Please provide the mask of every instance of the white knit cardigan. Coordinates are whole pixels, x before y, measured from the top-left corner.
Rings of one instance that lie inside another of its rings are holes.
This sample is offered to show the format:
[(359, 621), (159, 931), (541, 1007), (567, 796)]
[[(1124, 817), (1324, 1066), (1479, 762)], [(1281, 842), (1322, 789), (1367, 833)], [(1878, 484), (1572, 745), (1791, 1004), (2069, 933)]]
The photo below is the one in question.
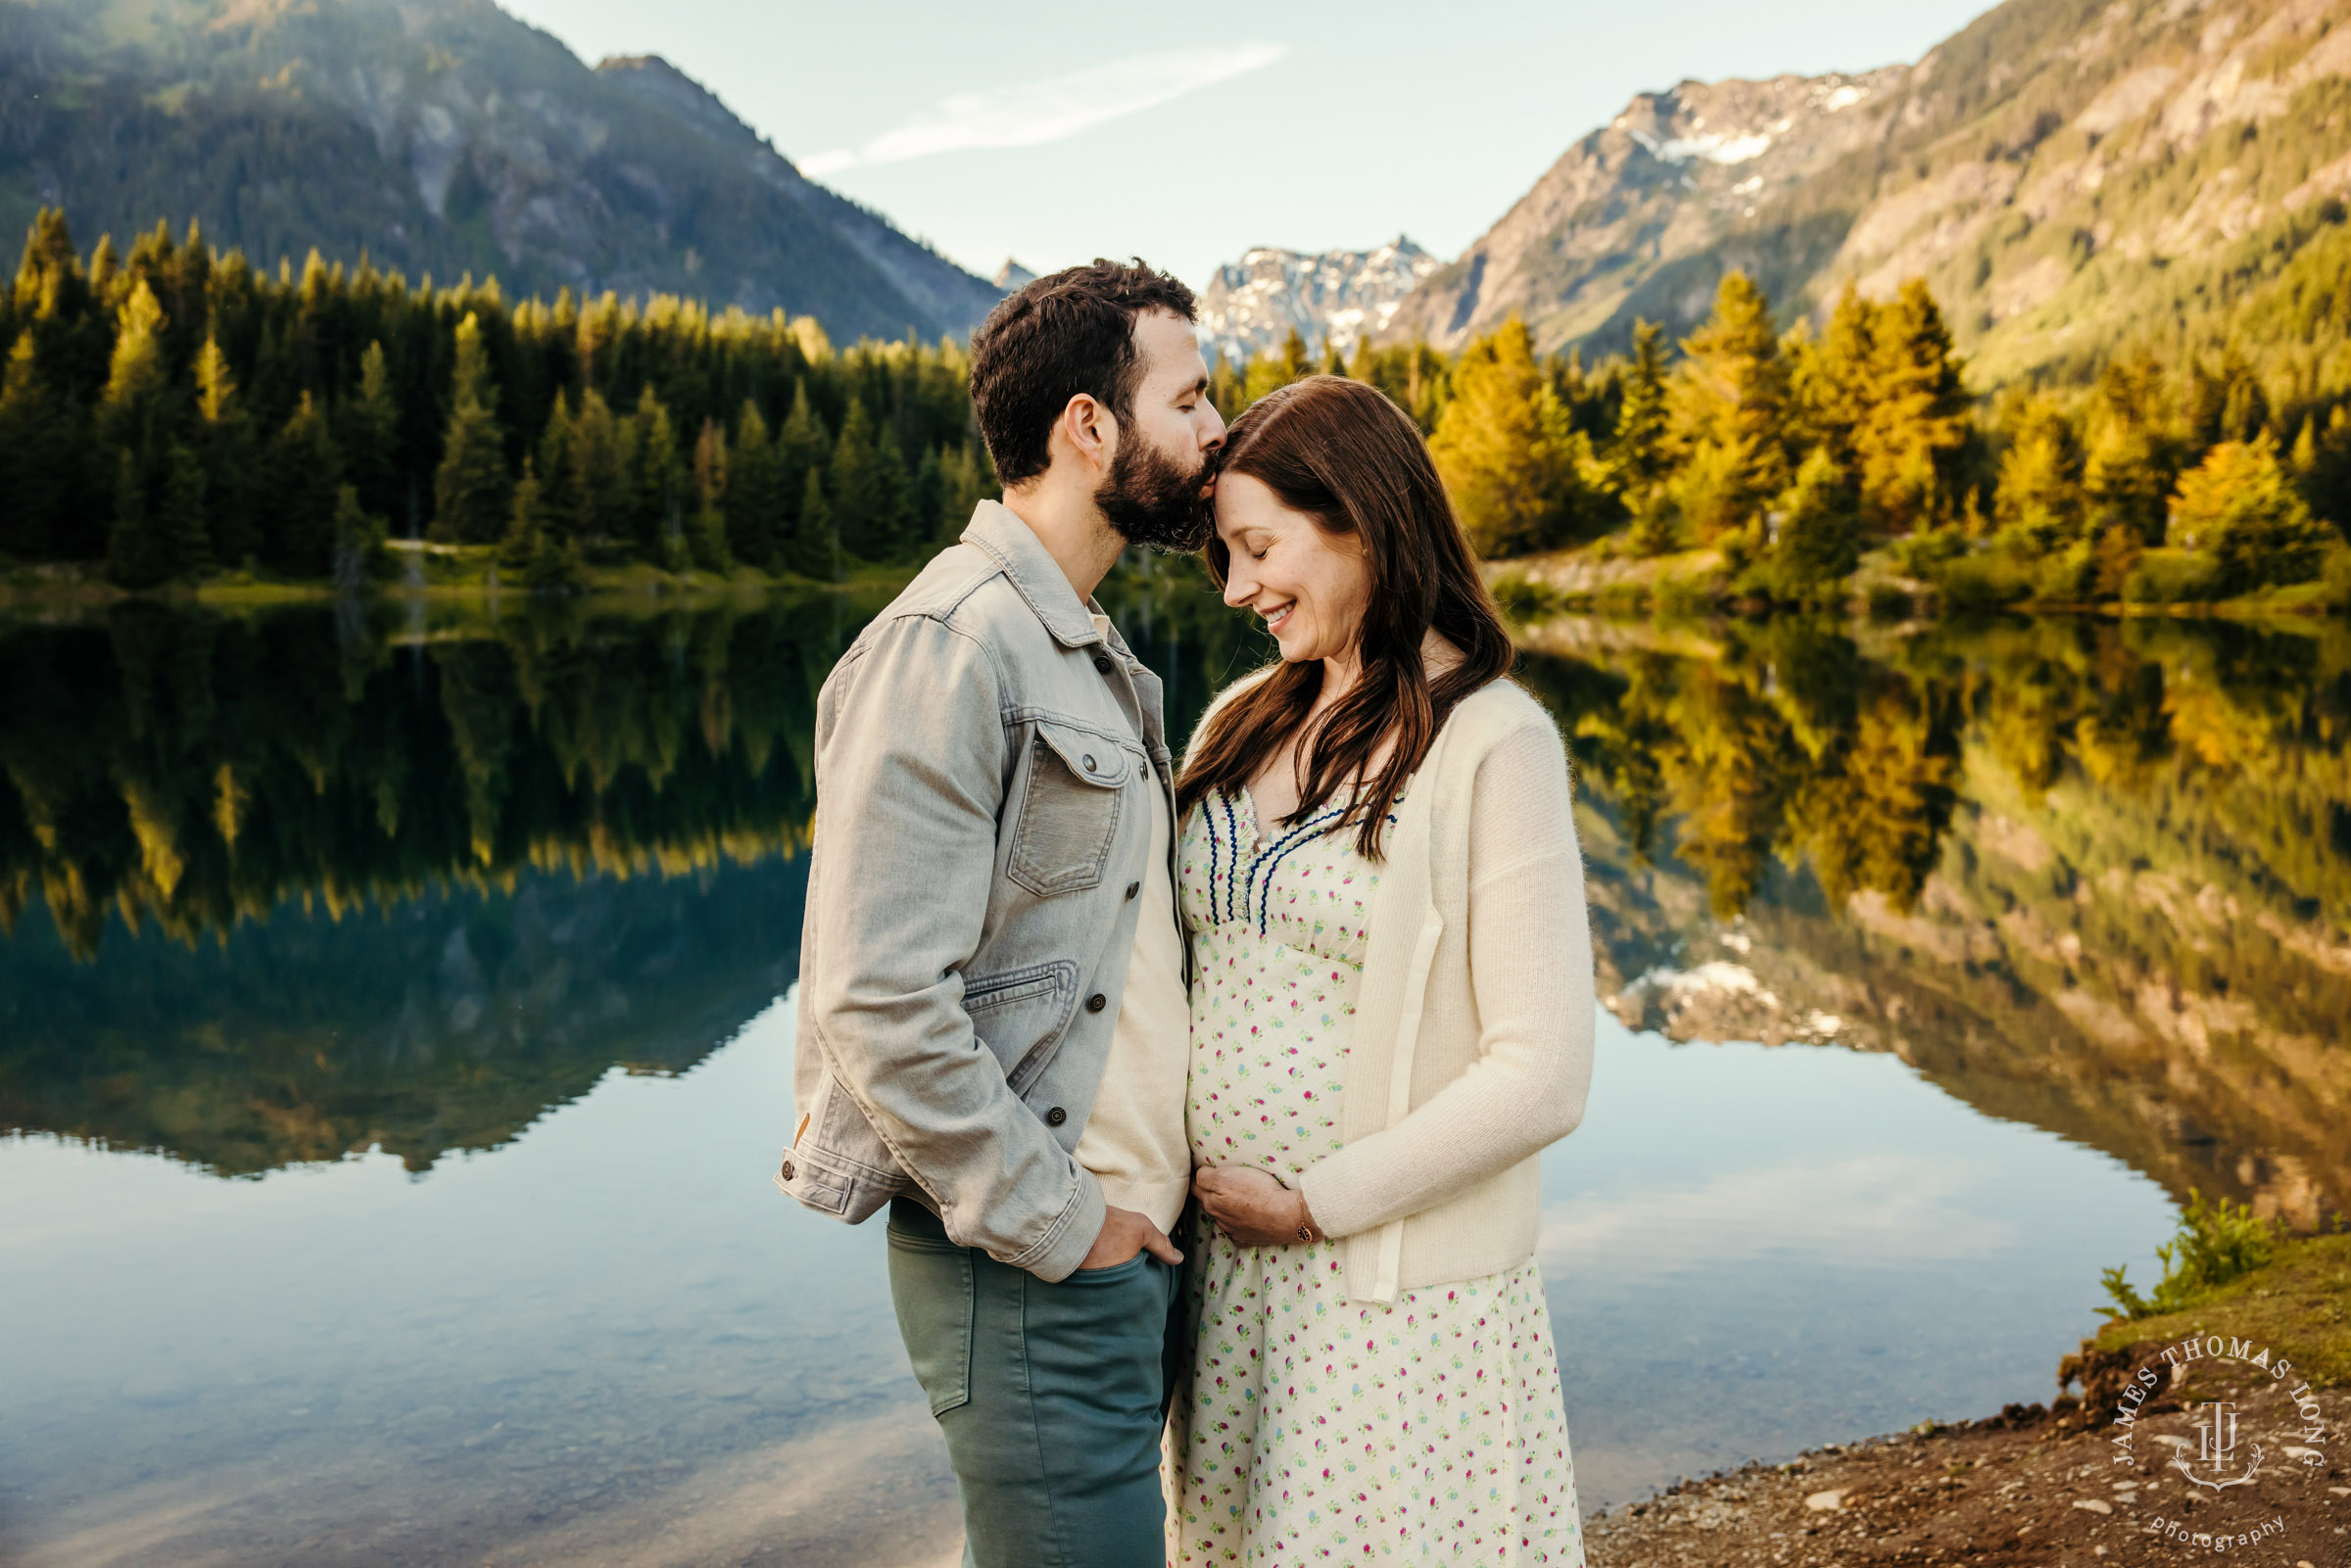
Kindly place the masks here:
[[(1594, 975), (1581, 857), (1573, 830), (1566, 752), (1550, 716), (1516, 684), (1500, 679), (1458, 702), (1406, 790), (1386, 833), (1346, 1072), (1342, 1149), (1306, 1170), (1300, 1183), (1317, 1224), (1341, 1243), (1348, 1297), (1392, 1304), (1402, 1292), (1491, 1274), (1526, 1261), (1536, 1249), (1540, 1212), (1539, 1152), (1579, 1124), (1589, 1089), (1595, 1022)], [(1221, 692), (1211, 714), (1251, 682)]]

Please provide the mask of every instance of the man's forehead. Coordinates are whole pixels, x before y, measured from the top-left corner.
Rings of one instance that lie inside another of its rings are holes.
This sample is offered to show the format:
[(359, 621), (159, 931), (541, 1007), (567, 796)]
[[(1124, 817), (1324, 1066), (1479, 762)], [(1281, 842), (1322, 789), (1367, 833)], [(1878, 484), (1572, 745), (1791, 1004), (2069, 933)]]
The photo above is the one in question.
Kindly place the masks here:
[(1171, 310), (1156, 309), (1137, 314), (1134, 325), (1134, 340), (1142, 355), (1147, 374), (1155, 378), (1167, 374), (1180, 374), (1187, 380), (1204, 372), (1205, 362), (1201, 355), (1195, 326)]

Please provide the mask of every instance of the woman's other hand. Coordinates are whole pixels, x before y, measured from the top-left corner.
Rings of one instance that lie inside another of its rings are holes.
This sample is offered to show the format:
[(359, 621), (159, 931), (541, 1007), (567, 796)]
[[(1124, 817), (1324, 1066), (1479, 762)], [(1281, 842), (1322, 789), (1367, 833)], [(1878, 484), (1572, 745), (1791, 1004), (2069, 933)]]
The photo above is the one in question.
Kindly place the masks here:
[(1302, 1193), (1285, 1187), (1270, 1173), (1254, 1166), (1202, 1166), (1194, 1171), (1193, 1194), (1212, 1222), (1237, 1245), (1252, 1247), (1280, 1246), (1325, 1239), (1315, 1223)]

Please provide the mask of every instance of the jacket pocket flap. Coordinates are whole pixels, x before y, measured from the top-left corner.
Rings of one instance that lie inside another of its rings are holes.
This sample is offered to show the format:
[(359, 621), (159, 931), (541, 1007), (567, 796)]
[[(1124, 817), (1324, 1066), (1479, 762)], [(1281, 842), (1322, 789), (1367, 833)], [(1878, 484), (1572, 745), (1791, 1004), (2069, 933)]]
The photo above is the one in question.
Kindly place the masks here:
[(1038, 744), (1051, 748), (1077, 781), (1110, 789), (1126, 784), (1133, 770), (1134, 761), (1122, 743), (1091, 732), (1042, 720), (1035, 726)]
[(1053, 996), (1075, 985), (1076, 966), (1068, 961), (1058, 961), (984, 977), (966, 979), (963, 1004), (967, 1013), (974, 1014), (989, 1009), (1020, 1004)]

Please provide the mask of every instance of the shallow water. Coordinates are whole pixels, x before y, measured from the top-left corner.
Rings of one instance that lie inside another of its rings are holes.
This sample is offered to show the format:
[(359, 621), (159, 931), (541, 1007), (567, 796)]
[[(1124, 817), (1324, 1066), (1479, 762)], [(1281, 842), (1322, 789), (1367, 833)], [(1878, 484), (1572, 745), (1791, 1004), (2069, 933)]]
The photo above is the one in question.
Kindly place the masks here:
[[(28, 1563), (578, 1561), (937, 1564), (953, 1555), (952, 1487), (889, 1322), (880, 1236), (799, 1212), (765, 1182), (787, 1127), (808, 697), (855, 619), (830, 604), (552, 624), (337, 624), (330, 616), (0, 630), (0, 874), (18, 889), (0, 968), (0, 1556)], [(2050, 1395), (2055, 1357), (2096, 1322), (2097, 1269), (2128, 1259), (2138, 1280), (2190, 1181), (2288, 1213), (2338, 1206), (2343, 1046), (2298, 1021), (2330, 1006), (2344, 935), (2339, 651), (2207, 640), (2144, 650), (2017, 626), (1871, 646), (1681, 645), (1655, 631), (1554, 625), (1528, 672), (1575, 744), (1607, 1003), (1586, 1123), (1546, 1157), (1543, 1253), (1584, 1505), (1630, 1497), (1685, 1472)], [(1189, 708), (1250, 649), (1164, 581), (1118, 607)], [(2020, 790), (2012, 702), (2050, 716), (2055, 777)], [(1789, 803), (1855, 780), (1866, 755), (1876, 794), (1845, 796), (1842, 831)], [(1868, 851), (1832, 894), (1814, 864), (1839, 835)], [(1729, 789), (1764, 762), (1783, 775), (1770, 788)]]

